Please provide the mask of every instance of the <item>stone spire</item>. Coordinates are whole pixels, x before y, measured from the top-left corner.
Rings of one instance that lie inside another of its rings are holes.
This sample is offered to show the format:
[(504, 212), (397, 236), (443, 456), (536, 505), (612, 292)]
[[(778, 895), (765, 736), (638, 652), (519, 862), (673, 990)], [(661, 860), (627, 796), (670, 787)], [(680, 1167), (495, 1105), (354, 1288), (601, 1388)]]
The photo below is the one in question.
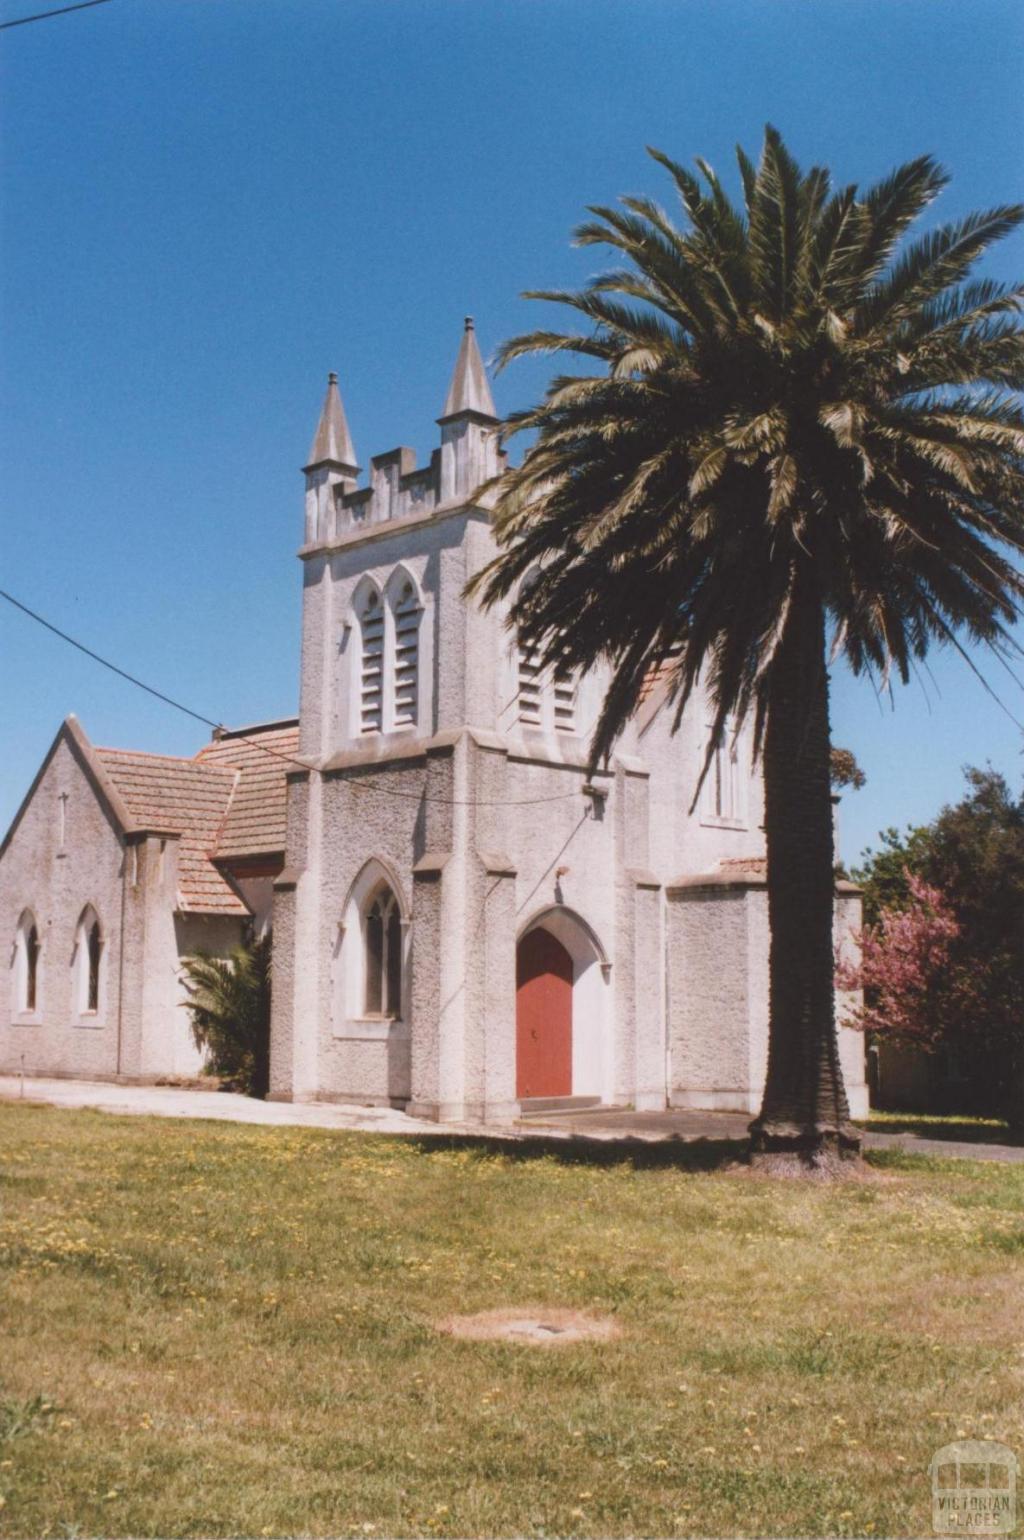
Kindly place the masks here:
[(499, 421), (475, 336), (473, 317), (466, 317), (464, 331), (454, 371), (441, 416), (438, 420), (442, 425), (450, 419), (468, 414), (495, 423)]
[(453, 376), (439, 423), (441, 427), (441, 447), (439, 492), (442, 504), (460, 499), (471, 501), (478, 489), (498, 472), (501, 462), (498, 435), (500, 425), (475, 336), (473, 320), (467, 317)]
[(309, 471), (315, 467), (327, 464), (344, 468), (351, 473), (358, 473), (358, 467), (350, 434), (338, 389), (336, 373), (331, 372), (328, 377), (328, 386), (322, 410), (305, 469)]
[(333, 372), (328, 375), (327, 391), (307, 463), (304, 469), (306, 489), (305, 500), (305, 543), (330, 539), (336, 528), (337, 497), (355, 490), (359, 473), (355, 453), (337, 386), (337, 375)]

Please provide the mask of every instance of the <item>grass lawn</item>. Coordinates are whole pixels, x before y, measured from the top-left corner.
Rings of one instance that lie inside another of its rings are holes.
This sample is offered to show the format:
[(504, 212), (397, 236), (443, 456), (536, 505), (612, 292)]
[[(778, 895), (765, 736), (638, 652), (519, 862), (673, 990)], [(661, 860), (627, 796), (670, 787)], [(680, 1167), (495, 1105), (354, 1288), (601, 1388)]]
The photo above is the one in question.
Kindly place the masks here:
[[(1024, 1167), (877, 1155), (874, 1180), (827, 1187), (688, 1168), (665, 1146), (595, 1165), (533, 1148), (511, 1157), (480, 1144), (413, 1143), (372, 1136), (128, 1118), (7, 1104), (0, 1107), (2, 1348), (0, 1352), (0, 1524), (10, 1536), (345, 1535), (930, 1535), (929, 1457), (937, 1446), (959, 1436), (994, 1436), (1024, 1455)], [(545, 1348), (452, 1340), (432, 1328), (440, 1315), (510, 1305), (568, 1306), (616, 1313), (623, 1334), (612, 1342)]]

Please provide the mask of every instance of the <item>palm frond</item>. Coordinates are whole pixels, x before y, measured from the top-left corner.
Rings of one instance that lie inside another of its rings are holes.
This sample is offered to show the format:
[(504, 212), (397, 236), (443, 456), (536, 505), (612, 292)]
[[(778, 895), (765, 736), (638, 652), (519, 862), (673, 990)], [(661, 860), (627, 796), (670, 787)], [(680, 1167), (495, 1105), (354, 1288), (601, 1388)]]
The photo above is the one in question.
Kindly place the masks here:
[[(587, 321), (577, 330), (540, 330), (512, 340), (499, 351), (500, 365), (533, 352), (576, 356), (584, 368), (555, 378), (541, 401), (508, 419), (504, 432), (534, 435), (520, 467), (507, 469), (492, 485), (498, 555), (470, 587), (483, 602), (504, 605), (511, 622), (525, 627), (548, 661), (583, 670), (604, 663), (613, 680), (591, 743), (592, 756), (606, 755), (629, 719), (646, 670), (669, 660), (675, 713), (700, 689), (708, 694), (717, 742), (728, 720), (748, 713), (760, 744), (782, 642), (807, 592), (820, 595), (835, 648), (884, 686), (960, 628), (986, 646), (1004, 647), (1024, 596), (1017, 565), (1024, 548), (1023, 287), (970, 278), (984, 250), (1020, 224), (1024, 211), (1014, 204), (975, 214), (911, 240), (912, 226), (945, 185), (946, 174), (930, 155), (910, 160), (863, 193), (854, 184), (834, 191), (824, 166), (802, 171), (773, 127), (767, 128), (758, 165), (738, 150), (743, 205), (735, 206), (711, 166), (698, 160), (696, 175), (659, 150), (649, 150), (678, 195), (684, 218), (680, 229), (651, 197), (627, 197), (617, 207), (594, 206), (575, 239), (613, 250), (615, 265), (578, 291), (536, 290), (539, 301), (567, 306)], [(543, 576), (524, 599), (520, 580), (538, 566)]]

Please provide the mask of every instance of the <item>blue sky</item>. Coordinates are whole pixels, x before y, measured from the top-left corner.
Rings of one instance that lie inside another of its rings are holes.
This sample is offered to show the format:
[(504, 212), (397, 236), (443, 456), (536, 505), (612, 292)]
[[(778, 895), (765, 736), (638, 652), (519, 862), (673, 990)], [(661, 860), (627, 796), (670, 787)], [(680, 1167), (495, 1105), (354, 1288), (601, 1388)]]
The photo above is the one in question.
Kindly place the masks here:
[[(519, 295), (525, 287), (577, 285), (602, 263), (568, 239), (586, 204), (639, 190), (669, 200), (666, 178), (642, 152), (648, 142), (685, 161), (700, 153), (731, 177), (734, 143), (756, 152), (765, 121), (776, 123), (799, 158), (827, 162), (839, 180), (873, 181), (902, 159), (930, 150), (952, 171), (940, 217), (1022, 196), (1024, 7), (1016, 0), (522, 0), (114, 0), (108, 5), (0, 33), (3, 242), (0, 276), (0, 572), (5, 586), (91, 646), (206, 715), (241, 724), (295, 711), (297, 698), (302, 466), (329, 369), (337, 369), (360, 461), (402, 442), (428, 455), (466, 312), (474, 314), (484, 352), (540, 317)], [(931, 675), (880, 707), (869, 686), (836, 675), (833, 734), (856, 751), (870, 784), (843, 804), (842, 849), (849, 860), (886, 824), (925, 819), (960, 793), (962, 764), (991, 762), (1019, 783), (1021, 732), (953, 656), (936, 656)], [(64, 714), (76, 711), (94, 742), (190, 754), (203, 729), (117, 680), (0, 604), (0, 825), (7, 826)], [(499, 411), (526, 403), (544, 384), (543, 364), (515, 365), (495, 383)], [(1004, 278), (1024, 275), (1024, 240), (1015, 237), (993, 255), (986, 270)], [(1024, 716), (1024, 696), (1004, 673), (988, 670), (1007, 707)], [(0, 0), (0, 21), (41, 8), (31, 0)]]

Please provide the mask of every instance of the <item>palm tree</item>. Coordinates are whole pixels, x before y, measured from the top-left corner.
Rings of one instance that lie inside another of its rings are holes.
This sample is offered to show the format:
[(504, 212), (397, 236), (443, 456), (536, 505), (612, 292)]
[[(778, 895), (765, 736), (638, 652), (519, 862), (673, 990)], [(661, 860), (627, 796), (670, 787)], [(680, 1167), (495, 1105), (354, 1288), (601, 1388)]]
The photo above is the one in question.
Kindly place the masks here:
[[(576, 242), (611, 247), (625, 263), (576, 291), (528, 295), (574, 308), (584, 319), (579, 331), (540, 330), (505, 343), (500, 364), (527, 353), (564, 353), (585, 361), (588, 372), (554, 379), (540, 403), (510, 417), (505, 432), (535, 435), (522, 463), (495, 481), (497, 556), (471, 586), (488, 606), (513, 596), (509, 617), (552, 669), (586, 669), (605, 658), (613, 671), (590, 751), (595, 763), (607, 755), (634, 708), (641, 680), (656, 665), (671, 671), (677, 721), (700, 678), (715, 721), (705, 772), (731, 718), (751, 718), (764, 773), (770, 929), (770, 1049), (763, 1107), (751, 1127), (752, 1151), (783, 1165), (828, 1165), (857, 1149), (838, 1060), (833, 987), (833, 846), (829, 778), (829, 662), (838, 655), (885, 687), (894, 671), (903, 681), (934, 641), (964, 649), (957, 633), (1005, 654), (1024, 591), (1012, 554), (1024, 551), (1024, 417), (1012, 394), (1024, 388), (1023, 288), (965, 278), (981, 253), (1024, 219), (1022, 206), (997, 207), (904, 241), (905, 233), (948, 181), (932, 157), (914, 159), (863, 194), (854, 185), (833, 192), (826, 168), (800, 169), (770, 126), (757, 167), (738, 150), (744, 202), (738, 207), (703, 160), (700, 181), (661, 152), (649, 151), (674, 181), (688, 222), (682, 230), (644, 196), (591, 210)], [(539, 580), (517, 587), (537, 567)]]
[(183, 959), (183, 976), (193, 1038), (198, 1049), (206, 1054), (210, 1069), (225, 1079), (232, 1087), (255, 1097), (264, 1097), (269, 1087), (269, 1054), (272, 944), (269, 934), (235, 947), (227, 958), (201, 953)]

